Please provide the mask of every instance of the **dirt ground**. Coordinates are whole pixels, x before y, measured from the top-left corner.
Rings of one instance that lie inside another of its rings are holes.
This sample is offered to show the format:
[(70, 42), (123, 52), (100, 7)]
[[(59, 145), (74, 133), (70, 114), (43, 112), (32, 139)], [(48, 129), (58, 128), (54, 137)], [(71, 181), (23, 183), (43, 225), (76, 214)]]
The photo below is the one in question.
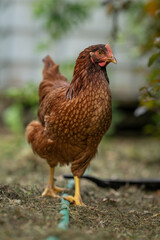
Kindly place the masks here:
[[(102, 189), (84, 179), (81, 180), (81, 189), (83, 201), (88, 207), (82, 207), (70, 206), (70, 225), (68, 230), (64, 232), (57, 227), (61, 216), (59, 212), (61, 207), (60, 200), (49, 198), (42, 198), (41, 194), (47, 182), (48, 174), (48, 167), (45, 161), (33, 155), (32, 151), (25, 141), (23, 136), (1, 135), (0, 142), (0, 217), (0, 239), (4, 240), (45, 240), (50, 236), (55, 236), (61, 240), (73, 239), (80, 240), (86, 239), (97, 240), (116, 239), (129, 240), (133, 239), (140, 240), (156, 240), (160, 239), (160, 191), (152, 192), (147, 192), (142, 189), (125, 186), (116, 191), (112, 189)], [(89, 167), (89, 174), (95, 176), (106, 179), (107, 178), (156, 178), (160, 177), (160, 139), (150, 138), (114, 138), (116, 137), (103, 140), (99, 148), (99, 152)], [(70, 173), (70, 167), (57, 167), (56, 176), (56, 185), (65, 187), (68, 182), (62, 178), (64, 173)], [(73, 194), (73, 189), (66, 192)]]

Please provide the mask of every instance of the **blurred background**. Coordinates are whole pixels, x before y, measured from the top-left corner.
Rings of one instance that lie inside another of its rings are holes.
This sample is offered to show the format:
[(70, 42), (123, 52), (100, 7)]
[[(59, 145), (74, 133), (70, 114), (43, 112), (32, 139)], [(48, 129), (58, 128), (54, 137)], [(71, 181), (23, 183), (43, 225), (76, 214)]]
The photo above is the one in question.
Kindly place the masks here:
[[(159, 162), (159, 154), (160, 120), (160, 0), (142, 0), (138, 1), (126, 0), (90, 0), (86, 1), (62, 0), (0, 0), (0, 110), (1, 114), (0, 117), (1, 151), (1, 158), (6, 163), (14, 154), (20, 146), (27, 156), (29, 149), (24, 136), (25, 127), (32, 120), (37, 118), (38, 98), (38, 88), (39, 84), (42, 79), (43, 57), (49, 54), (60, 67), (61, 72), (71, 81), (75, 62), (78, 55), (82, 50), (92, 44), (109, 43), (117, 60), (117, 65), (110, 64), (107, 69), (110, 80), (110, 87), (112, 92), (113, 106), (113, 118), (112, 125), (108, 133), (105, 135), (102, 149), (106, 149), (110, 141), (117, 141), (117, 146), (121, 145), (123, 138), (124, 144), (121, 149), (130, 148), (134, 159), (137, 158), (136, 153), (144, 147), (143, 151), (149, 159), (153, 158)], [(112, 177), (118, 175), (108, 173)], [(154, 149), (148, 147), (146, 146), (152, 146)], [(115, 157), (113, 153), (111, 159)], [(130, 142), (129, 146), (126, 144)]]

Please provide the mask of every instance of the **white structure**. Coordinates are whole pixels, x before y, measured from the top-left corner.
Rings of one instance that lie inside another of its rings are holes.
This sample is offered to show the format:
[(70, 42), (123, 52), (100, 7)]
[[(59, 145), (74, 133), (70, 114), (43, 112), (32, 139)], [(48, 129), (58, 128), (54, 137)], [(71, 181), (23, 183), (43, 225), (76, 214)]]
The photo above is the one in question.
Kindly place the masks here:
[[(45, 39), (45, 36), (40, 27), (40, 23), (34, 17), (32, 11), (32, 0), (1, 0), (0, 5), (0, 89), (6, 88), (12, 86), (18, 86), (22, 85), (27, 81), (35, 81), (39, 82), (42, 78), (41, 73), (43, 65), (41, 61), (43, 57), (49, 53), (58, 64), (67, 61), (75, 61), (78, 54), (86, 47), (93, 44), (102, 43), (107, 43), (109, 36), (112, 23), (110, 18), (106, 16), (105, 8), (101, 7), (95, 10), (90, 19), (89, 18), (85, 24), (80, 24), (77, 28), (62, 39), (56, 42), (54, 42), (52, 48), (51, 48), (45, 52), (38, 52), (36, 49), (37, 45), (40, 41)], [(131, 100), (138, 96), (138, 88), (142, 85), (141, 76), (131, 74), (134, 61), (129, 59), (127, 51), (128, 51), (127, 46), (122, 45), (118, 46), (114, 50), (114, 54), (116, 57), (118, 62), (117, 66), (110, 64), (108, 71), (111, 78), (111, 87), (114, 96), (123, 100), (127, 98)]]

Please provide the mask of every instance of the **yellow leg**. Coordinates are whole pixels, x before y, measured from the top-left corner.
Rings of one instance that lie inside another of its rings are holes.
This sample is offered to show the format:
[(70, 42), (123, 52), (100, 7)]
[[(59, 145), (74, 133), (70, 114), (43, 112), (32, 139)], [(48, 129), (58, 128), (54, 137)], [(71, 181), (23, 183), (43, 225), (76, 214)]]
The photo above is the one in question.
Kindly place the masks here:
[(54, 168), (50, 168), (50, 173), (48, 183), (43, 193), (42, 192), (42, 197), (49, 196), (56, 198), (60, 198), (60, 196), (56, 195), (57, 193), (65, 190), (65, 189), (57, 187), (54, 185), (53, 177), (54, 175)]
[(80, 179), (76, 176), (74, 176), (75, 184), (75, 193), (74, 197), (72, 196), (68, 196), (63, 198), (69, 201), (75, 205), (84, 206), (85, 206), (85, 205), (82, 200), (80, 192)]

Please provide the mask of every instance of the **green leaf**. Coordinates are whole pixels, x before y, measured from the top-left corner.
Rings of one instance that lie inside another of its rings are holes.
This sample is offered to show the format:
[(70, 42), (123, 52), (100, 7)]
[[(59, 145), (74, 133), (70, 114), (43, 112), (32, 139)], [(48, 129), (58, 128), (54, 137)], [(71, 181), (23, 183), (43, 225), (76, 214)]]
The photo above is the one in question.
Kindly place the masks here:
[(160, 57), (160, 53), (156, 53), (152, 55), (149, 59), (148, 65), (149, 67)]
[(142, 87), (138, 90), (142, 91), (146, 90), (147, 92), (147, 87), (145, 86)]
[(36, 17), (42, 19), (43, 25), (43, 27), (45, 30), (49, 35), (51, 39), (56, 39), (61, 37), (65, 34), (71, 30), (77, 25), (78, 25), (88, 18), (90, 14), (92, 9), (97, 6), (97, 1), (93, 0), (78, 0), (74, 1), (68, 0), (34, 0), (34, 12)]

